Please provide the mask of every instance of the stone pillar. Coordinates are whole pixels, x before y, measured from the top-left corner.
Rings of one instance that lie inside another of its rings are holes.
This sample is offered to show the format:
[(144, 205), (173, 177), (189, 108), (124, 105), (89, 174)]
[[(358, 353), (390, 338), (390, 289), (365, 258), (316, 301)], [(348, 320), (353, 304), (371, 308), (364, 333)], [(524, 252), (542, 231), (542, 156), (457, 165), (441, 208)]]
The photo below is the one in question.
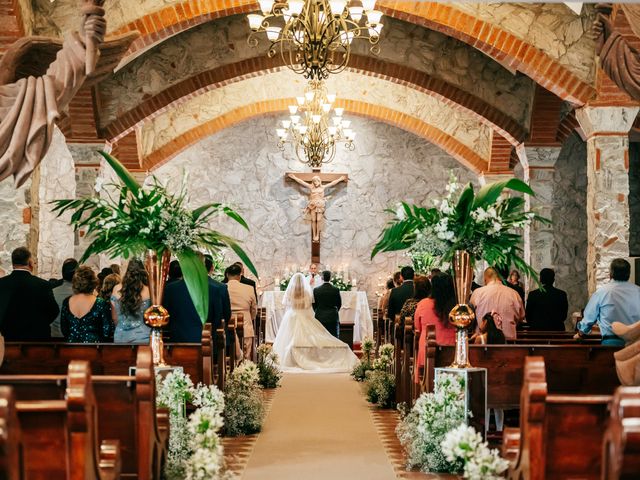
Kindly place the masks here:
[(510, 179), (516, 176), (511, 172), (505, 173), (498, 173), (484, 172), (479, 175), (478, 179), (481, 186), (496, 182)]
[[(526, 146), (518, 147), (518, 154), (523, 165), (524, 179), (534, 191), (535, 196), (525, 195), (525, 208), (533, 211), (539, 215), (551, 219), (552, 214), (555, 165), (562, 147)], [(554, 236), (553, 225), (536, 221), (524, 228), (524, 259), (538, 272), (543, 268), (555, 268), (553, 256), (554, 249)]]
[(76, 198), (76, 185), (74, 161), (61, 131), (56, 126), (51, 145), (40, 166), (38, 197), (39, 197), (37, 253), (38, 275), (47, 278), (54, 277), (59, 279), (62, 264), (65, 259), (74, 256), (74, 232), (69, 223), (71, 214), (68, 213), (59, 218), (52, 211), (51, 201), (64, 198)]
[(587, 107), (576, 110), (576, 117), (587, 138), (587, 174), (588, 178), (587, 197), (587, 229), (588, 233), (587, 272), (589, 294), (609, 278), (609, 263), (615, 258), (629, 256), (629, 182), (628, 133), (639, 111), (638, 107)]

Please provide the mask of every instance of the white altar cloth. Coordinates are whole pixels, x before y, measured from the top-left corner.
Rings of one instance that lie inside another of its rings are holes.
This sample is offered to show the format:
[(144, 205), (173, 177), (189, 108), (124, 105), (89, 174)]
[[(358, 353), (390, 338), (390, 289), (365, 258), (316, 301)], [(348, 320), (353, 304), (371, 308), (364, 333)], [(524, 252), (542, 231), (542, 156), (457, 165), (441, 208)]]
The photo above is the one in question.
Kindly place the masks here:
[[(364, 337), (373, 337), (373, 324), (366, 294), (364, 291), (341, 291), (342, 307), (339, 312), (340, 325), (353, 325), (354, 329), (353, 339), (354, 343), (360, 343)], [(284, 297), (284, 291), (266, 291), (262, 293), (261, 304), (266, 310), (265, 341), (271, 343), (274, 341), (285, 311), (282, 301)]]

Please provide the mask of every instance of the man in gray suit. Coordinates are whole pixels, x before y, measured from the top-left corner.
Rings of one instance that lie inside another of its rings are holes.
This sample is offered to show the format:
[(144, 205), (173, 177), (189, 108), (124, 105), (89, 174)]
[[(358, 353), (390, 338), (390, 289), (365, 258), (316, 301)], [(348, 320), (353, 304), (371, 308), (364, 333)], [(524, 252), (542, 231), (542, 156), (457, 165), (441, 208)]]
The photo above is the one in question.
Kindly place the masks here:
[(339, 289), (334, 286), (330, 283), (331, 275), (331, 271), (322, 271), (323, 284), (313, 289), (314, 299), (313, 307), (315, 312), (315, 318), (333, 335), (339, 339), (339, 311), (341, 307), (341, 297)]

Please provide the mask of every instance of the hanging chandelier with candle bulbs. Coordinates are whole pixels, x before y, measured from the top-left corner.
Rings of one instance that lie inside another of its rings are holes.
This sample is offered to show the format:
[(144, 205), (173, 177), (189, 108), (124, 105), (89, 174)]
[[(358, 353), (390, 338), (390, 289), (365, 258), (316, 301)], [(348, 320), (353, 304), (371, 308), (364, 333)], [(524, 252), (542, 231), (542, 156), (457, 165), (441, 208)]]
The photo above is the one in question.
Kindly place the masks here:
[(248, 14), (249, 25), (252, 31), (248, 39), (248, 44), (254, 47), (260, 43), (256, 34), (265, 33), (271, 44), (268, 54), (270, 58), (279, 53), (285, 65), (297, 73), (303, 74), (306, 79), (318, 80), (327, 79), (329, 74), (339, 73), (345, 69), (349, 61), (352, 40), (367, 38), (371, 46), (370, 51), (376, 55), (380, 52), (378, 44), (383, 25), (380, 21), (383, 13), (374, 9), (376, 0), (290, 0), (286, 2), (269, 0), (258, 0), (263, 14)]
[(311, 80), (305, 90), (304, 95), (296, 98), (296, 104), (289, 106), (290, 118), (281, 121), (281, 128), (275, 129), (278, 136), (278, 147), (284, 151), (286, 143), (291, 143), (299, 160), (313, 169), (320, 169), (322, 164), (331, 162), (335, 156), (337, 143), (344, 142), (344, 146), (350, 151), (354, 150), (355, 133), (350, 127), (351, 122), (343, 118), (344, 108), (333, 108), (337, 95), (327, 93), (327, 89), (323, 81)]

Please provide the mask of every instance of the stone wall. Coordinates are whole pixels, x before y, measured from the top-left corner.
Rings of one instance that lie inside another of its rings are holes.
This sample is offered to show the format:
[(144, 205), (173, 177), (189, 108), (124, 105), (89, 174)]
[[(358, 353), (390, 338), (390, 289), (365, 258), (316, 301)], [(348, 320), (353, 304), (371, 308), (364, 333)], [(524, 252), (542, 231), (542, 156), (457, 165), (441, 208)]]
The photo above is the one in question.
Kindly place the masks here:
[(635, 257), (640, 256), (640, 143), (636, 142), (631, 142), (629, 148), (629, 207), (630, 221), (629, 246), (630, 256)]
[[(310, 257), (310, 224), (302, 218), (306, 195), (300, 186), (284, 180), (286, 171), (304, 171), (289, 149), (283, 154), (277, 149), (274, 130), (278, 117), (271, 116), (252, 120), (209, 137), (186, 150), (155, 172), (161, 180), (170, 179), (172, 185), (178, 185), (184, 170), (190, 174), (188, 182), (193, 206), (213, 201), (229, 202), (237, 207), (252, 229), (247, 233), (227, 220), (220, 228), (240, 238), (259, 270), (262, 286), (270, 290), (272, 281), (287, 268), (309, 263)], [(402, 200), (426, 204), (429, 197), (443, 194), (451, 170), (464, 182), (476, 180), (474, 175), (441, 150), (418, 137), (388, 125), (356, 117), (351, 119), (357, 135), (355, 152), (348, 152), (339, 146), (336, 159), (324, 170), (349, 173), (349, 185), (336, 187), (330, 194), (326, 215), (326, 227), (322, 237), (321, 261), (325, 265), (346, 266), (362, 288), (368, 290), (370, 302), (374, 300), (380, 277), (384, 277), (406, 261), (401, 254), (381, 254), (371, 261), (369, 255), (388, 217), (383, 210)]]
[(569, 312), (582, 310), (588, 301), (587, 280), (587, 218), (586, 213), (587, 177), (586, 144), (574, 133), (564, 144), (557, 161), (554, 176), (554, 184), (552, 218), (554, 235), (554, 246), (552, 255), (553, 265), (556, 271), (556, 287), (567, 291), (569, 302)]
[(0, 276), (11, 271), (11, 251), (20, 246), (27, 246), (29, 241), (30, 224), (24, 222), (29, 219), (30, 212), (29, 207), (31, 191), (31, 181), (29, 180), (22, 186), (16, 190), (13, 179), (12, 177), (0, 182), (0, 232)]

